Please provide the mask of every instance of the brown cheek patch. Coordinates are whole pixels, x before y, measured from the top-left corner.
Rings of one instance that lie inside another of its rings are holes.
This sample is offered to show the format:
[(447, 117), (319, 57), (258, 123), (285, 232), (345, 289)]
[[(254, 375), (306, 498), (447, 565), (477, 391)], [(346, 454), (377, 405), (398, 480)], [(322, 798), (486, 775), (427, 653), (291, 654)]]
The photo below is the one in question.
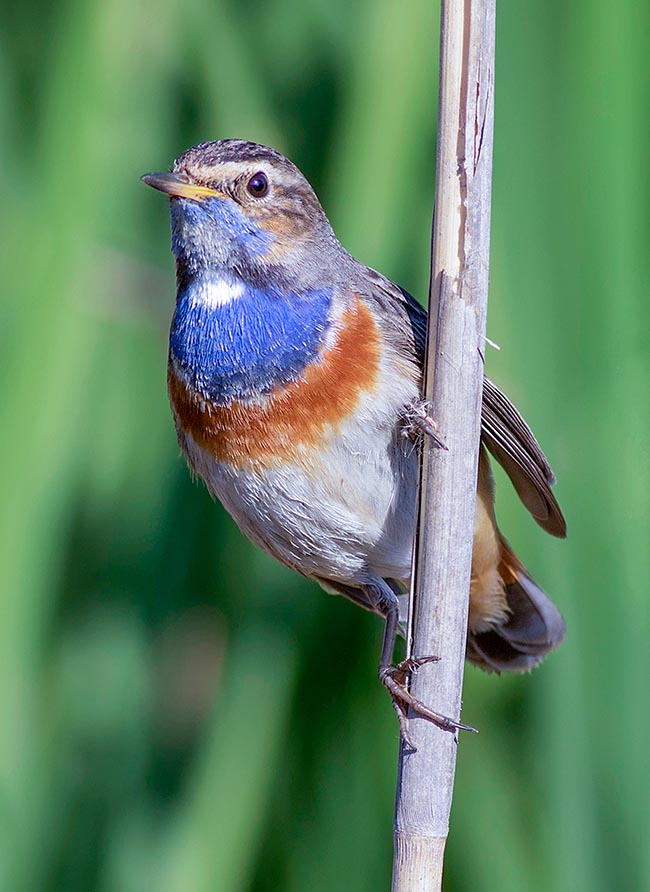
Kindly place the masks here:
[(276, 260), (285, 257), (294, 250), (296, 240), (302, 239), (308, 234), (312, 227), (306, 216), (292, 211), (288, 208), (280, 209), (280, 213), (275, 206), (270, 213), (261, 220), (261, 228), (274, 237), (267, 251), (267, 256)]
[(197, 444), (220, 460), (237, 467), (245, 467), (254, 464), (267, 466), (295, 457), (297, 446), (318, 447), (328, 427), (335, 428), (356, 409), (361, 393), (374, 390), (379, 372), (381, 337), (371, 311), (358, 299), (343, 315), (337, 342), (324, 353), (320, 361), (307, 367), (301, 379), (272, 395), (264, 406), (248, 405), (237, 401), (221, 406), (206, 402), (176, 377), (170, 368), (168, 379), (170, 398), (179, 425)]

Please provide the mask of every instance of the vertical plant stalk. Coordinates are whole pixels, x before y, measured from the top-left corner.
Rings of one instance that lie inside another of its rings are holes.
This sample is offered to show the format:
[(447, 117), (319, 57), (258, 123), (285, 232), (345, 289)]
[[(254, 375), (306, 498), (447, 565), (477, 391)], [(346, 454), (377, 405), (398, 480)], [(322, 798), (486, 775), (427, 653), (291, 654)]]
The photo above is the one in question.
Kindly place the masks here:
[[(460, 713), (466, 638), (478, 462), (488, 282), (493, 123), (495, 0), (442, 0), (436, 191), (433, 228), (428, 337), (424, 394), (448, 451), (440, 450), (425, 442), (422, 455), (418, 531), (415, 550), (408, 649), (414, 656), (437, 655), (440, 662), (424, 665), (414, 673), (411, 685), (414, 694), (438, 712), (457, 719)], [(449, 825), (458, 737), (414, 715), (409, 722), (417, 753), (401, 745), (395, 815), (393, 892), (434, 892), (441, 888), (444, 851)]]

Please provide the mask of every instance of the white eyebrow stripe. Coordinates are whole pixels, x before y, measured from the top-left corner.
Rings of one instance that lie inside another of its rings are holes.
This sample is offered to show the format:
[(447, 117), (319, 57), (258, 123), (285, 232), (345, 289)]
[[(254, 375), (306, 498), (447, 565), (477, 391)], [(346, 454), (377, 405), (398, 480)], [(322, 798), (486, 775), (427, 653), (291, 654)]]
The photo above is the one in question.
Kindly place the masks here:
[(238, 299), (244, 294), (245, 288), (243, 283), (224, 280), (217, 280), (198, 283), (195, 283), (190, 290), (190, 301), (192, 305), (200, 305), (214, 308), (228, 304)]

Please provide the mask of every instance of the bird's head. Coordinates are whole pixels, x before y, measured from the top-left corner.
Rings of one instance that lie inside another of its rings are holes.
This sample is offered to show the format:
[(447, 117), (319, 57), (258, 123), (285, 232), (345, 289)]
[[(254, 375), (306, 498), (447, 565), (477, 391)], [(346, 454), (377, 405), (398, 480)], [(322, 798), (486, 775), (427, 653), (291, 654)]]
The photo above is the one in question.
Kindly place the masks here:
[(269, 277), (290, 278), (297, 273), (306, 285), (324, 273), (318, 266), (348, 257), (337, 241), (311, 185), (297, 167), (276, 150), (251, 142), (230, 139), (201, 144), (189, 149), (177, 158), (170, 173), (153, 173), (142, 177), (144, 182), (169, 196), (171, 201), (172, 249), (177, 259), (180, 274), (196, 275), (224, 272), (254, 283)]

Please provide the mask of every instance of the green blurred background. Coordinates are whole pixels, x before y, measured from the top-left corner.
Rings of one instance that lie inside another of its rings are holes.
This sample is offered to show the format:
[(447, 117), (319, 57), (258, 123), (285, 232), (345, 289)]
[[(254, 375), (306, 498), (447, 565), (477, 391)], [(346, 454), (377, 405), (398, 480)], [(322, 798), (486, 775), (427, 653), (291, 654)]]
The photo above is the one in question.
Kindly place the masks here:
[[(311, 178), (341, 239), (351, 251), (422, 297), (426, 291), (434, 167), (438, 8), (421, 0), (188, 1), (30, 0), (5, 6), (0, 44), (1, 310), (0, 892), (190, 892), (378, 890), (389, 888), (398, 723), (375, 675), (382, 623), (275, 564), (246, 542), (222, 509), (192, 482), (178, 453), (165, 390), (166, 332), (174, 297), (166, 202), (138, 182), (142, 172), (166, 168), (181, 150), (201, 140), (235, 136), (271, 143), (288, 153)], [(649, 243), (648, 123), (650, 6), (631, 2), (499, 0), (491, 303), (488, 334), (503, 350), (488, 352), (488, 371), (522, 407), (554, 464), (571, 536), (565, 544), (543, 536), (505, 485), (497, 493), (500, 522), (537, 579), (557, 598), (568, 621), (567, 643), (530, 677), (493, 678), (467, 668), (464, 715), (482, 734), (462, 737), (446, 877), (446, 890), (643, 890), (650, 889), (649, 672)]]

